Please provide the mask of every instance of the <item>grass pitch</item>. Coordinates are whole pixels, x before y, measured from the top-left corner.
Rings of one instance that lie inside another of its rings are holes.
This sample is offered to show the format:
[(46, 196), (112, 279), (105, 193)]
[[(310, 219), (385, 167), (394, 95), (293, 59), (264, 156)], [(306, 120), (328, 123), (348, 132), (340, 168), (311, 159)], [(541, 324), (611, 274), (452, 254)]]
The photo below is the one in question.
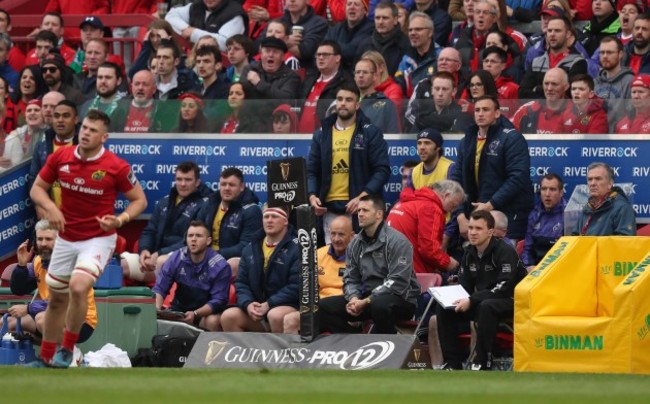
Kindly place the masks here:
[(65, 370), (0, 367), (0, 403), (138, 403), (179, 403), (183, 404), (211, 402), (228, 403), (347, 403), (351, 402), (390, 403), (424, 402), (431, 403), (470, 403), (485, 402), (526, 404), (539, 403), (596, 403), (650, 403), (650, 377), (633, 375), (541, 374), (502, 372), (388, 371), (367, 371), (223, 370), (173, 369), (73, 369)]

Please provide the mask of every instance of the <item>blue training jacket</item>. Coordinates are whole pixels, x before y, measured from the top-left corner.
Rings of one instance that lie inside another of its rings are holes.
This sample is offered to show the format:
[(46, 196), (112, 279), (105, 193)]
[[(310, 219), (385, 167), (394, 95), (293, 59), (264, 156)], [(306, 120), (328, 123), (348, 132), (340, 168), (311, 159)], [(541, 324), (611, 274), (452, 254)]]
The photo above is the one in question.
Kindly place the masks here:
[(299, 287), (300, 251), (293, 227), (290, 224), (288, 230), (283, 240), (279, 242), (269, 260), (268, 269), (264, 270), (264, 258), (262, 246), (265, 237), (264, 233), (260, 234), (256, 240), (246, 246), (243, 250), (235, 283), (237, 298), (237, 305), (245, 311), (250, 303), (257, 302), (261, 303), (267, 302), (271, 308), (278, 306), (289, 306), (299, 308)]
[[(228, 259), (241, 256), (243, 248), (253, 240), (262, 230), (262, 213), (259, 205), (259, 200), (255, 193), (246, 187), (243, 192), (239, 195), (238, 199), (230, 203), (228, 210), (223, 217), (219, 231), (219, 252), (224, 258)], [(211, 235), (214, 231), (213, 226), (217, 210), (220, 206), (222, 197), (219, 192), (215, 192), (209, 198), (207, 202), (198, 213), (197, 219), (202, 220), (209, 228)]]
[[(371, 123), (362, 111), (357, 111), (356, 127), (351, 139), (349, 163), (349, 188), (350, 200), (364, 191), (373, 194), (382, 195), (384, 185), (388, 182), (390, 174), (390, 167), (387, 144), (380, 129)], [(315, 131), (311, 143), (307, 165), (307, 172), (308, 194), (313, 194), (319, 197), (323, 203), (330, 188), (332, 177), (332, 130), (337, 118), (337, 114), (333, 114), (323, 120), (321, 128)]]

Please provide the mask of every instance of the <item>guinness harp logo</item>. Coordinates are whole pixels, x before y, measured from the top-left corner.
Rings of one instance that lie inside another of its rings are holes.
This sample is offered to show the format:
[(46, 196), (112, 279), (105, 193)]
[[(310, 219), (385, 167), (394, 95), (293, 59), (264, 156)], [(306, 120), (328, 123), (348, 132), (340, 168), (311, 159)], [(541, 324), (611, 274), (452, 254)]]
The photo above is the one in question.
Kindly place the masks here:
[(208, 366), (212, 364), (219, 356), (223, 352), (225, 348), (228, 344), (228, 342), (222, 341), (210, 341), (208, 344), (208, 349), (204, 361), (205, 365)]
[(421, 351), (420, 349), (413, 349), (413, 352), (416, 363), (420, 361)]
[(289, 174), (290, 170), (290, 163), (280, 163), (281, 173), (282, 177), (285, 182), (288, 181)]

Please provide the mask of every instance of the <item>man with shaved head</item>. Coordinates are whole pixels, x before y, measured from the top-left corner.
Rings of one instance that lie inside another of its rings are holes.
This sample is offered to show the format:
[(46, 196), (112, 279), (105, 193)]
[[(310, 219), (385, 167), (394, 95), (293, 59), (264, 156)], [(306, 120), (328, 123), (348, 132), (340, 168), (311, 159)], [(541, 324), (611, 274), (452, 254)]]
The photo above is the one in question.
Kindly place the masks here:
[(52, 126), (54, 109), (59, 102), (65, 99), (64, 95), (57, 91), (50, 91), (43, 96), (42, 101), (42, 112), (45, 124), (51, 127)]
[(567, 107), (567, 91), (569, 88), (569, 81), (567, 72), (561, 68), (552, 68), (544, 75), (543, 86), (545, 101), (532, 101), (525, 104), (517, 110), (512, 119), (512, 123), (523, 133), (552, 134), (564, 133), (562, 116)]
[(158, 109), (158, 102), (154, 96), (157, 91), (153, 72), (146, 70), (141, 70), (134, 75), (131, 84), (132, 99), (127, 99), (121, 100), (120, 105), (111, 118), (111, 131), (117, 132), (136, 133), (160, 132), (165, 130), (162, 125), (164, 114)]

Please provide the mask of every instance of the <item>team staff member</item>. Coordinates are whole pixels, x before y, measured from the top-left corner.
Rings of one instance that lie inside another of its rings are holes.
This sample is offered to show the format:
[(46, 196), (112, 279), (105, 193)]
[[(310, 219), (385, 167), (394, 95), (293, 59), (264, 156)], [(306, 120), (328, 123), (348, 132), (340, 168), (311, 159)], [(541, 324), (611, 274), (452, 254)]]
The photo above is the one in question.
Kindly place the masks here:
[(359, 225), (362, 229), (350, 244), (347, 250), (346, 268), (343, 280), (344, 295), (330, 297), (320, 301), (321, 328), (334, 332), (351, 332), (355, 331), (348, 323), (360, 320), (370, 319), (374, 322), (372, 332), (378, 334), (394, 334), (396, 321), (411, 319), (415, 311), (417, 298), (420, 294), (420, 288), (413, 269), (413, 249), (410, 242), (403, 234), (387, 225), (384, 221), (385, 204), (381, 197), (373, 195), (367, 195), (362, 197), (359, 203)]
[(469, 213), (473, 210), (499, 210), (506, 214), (509, 224), (507, 236), (515, 242), (525, 236), (528, 214), (532, 209), (534, 200), (530, 172), (530, 160), (527, 142), (520, 132), (514, 128), (510, 121), (501, 115), (498, 100), (490, 95), (476, 98), (474, 112), (475, 124), (468, 127), (458, 147), (458, 159), (451, 179), (461, 183), (468, 197), (464, 213), (457, 216), (461, 234), (465, 233)]
[(512, 320), (514, 313), (514, 289), (518, 283), (527, 273), (514, 248), (501, 239), (493, 236), (495, 223), (494, 219), (490, 212), (483, 210), (478, 210), (471, 213), (468, 227), (469, 245), (461, 262), (460, 283), (470, 296), (456, 301), (454, 310), (437, 305), (437, 322), (439, 339), (444, 359), (449, 369), (461, 369), (463, 352), (459, 344), (457, 322), (475, 320), (478, 328), (475, 355), (471, 368), (473, 370), (490, 370), (492, 365), (492, 349), (500, 320), (505, 319)]
[[(72, 362), (74, 345), (77, 341), (88, 310), (87, 296), (113, 253), (117, 236), (116, 229), (137, 216), (147, 207), (146, 197), (129, 164), (103, 147), (108, 138), (109, 117), (100, 111), (90, 110), (83, 122), (79, 136), (79, 146), (60, 149), (51, 155), (37, 177), (30, 193), (32, 199), (45, 213), (46, 219), (59, 233), (46, 279), (50, 293), (50, 300), (46, 313), (40, 359), (31, 364), (35, 367), (50, 367), (68, 368)], [(58, 180), (61, 186), (62, 201), (60, 210), (47, 193), (53, 182)], [(114, 215), (114, 204), (120, 191), (129, 201), (128, 207), (119, 215)], [(57, 349), (58, 341), (62, 345)]]
[(171, 306), (171, 310), (184, 312), (184, 321), (189, 324), (197, 325), (209, 331), (221, 331), (220, 317), (228, 302), (232, 272), (226, 260), (219, 254), (210, 248), (212, 242), (208, 227), (202, 222), (197, 220), (191, 222), (188, 228), (186, 236), (186, 246), (172, 253), (162, 268), (153, 290), (156, 295), (156, 308), (161, 311), (162, 305), (174, 282), (178, 285)]

